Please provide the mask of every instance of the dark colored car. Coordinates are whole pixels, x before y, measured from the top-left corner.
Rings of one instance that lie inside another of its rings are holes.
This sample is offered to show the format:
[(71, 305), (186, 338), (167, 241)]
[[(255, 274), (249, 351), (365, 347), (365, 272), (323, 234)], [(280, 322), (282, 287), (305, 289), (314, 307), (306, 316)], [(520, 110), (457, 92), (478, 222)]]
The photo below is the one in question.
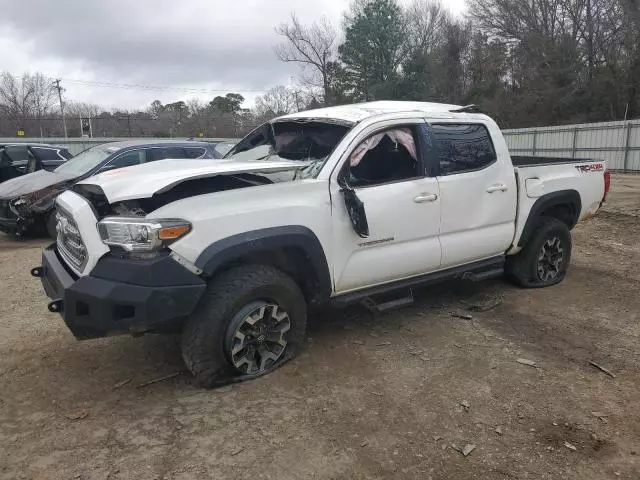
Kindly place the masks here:
[(104, 171), (116, 169), (164, 159), (194, 159), (198, 158), (207, 159), (221, 158), (222, 154), (215, 149), (216, 144), (209, 142), (181, 141), (142, 141), (138, 140), (103, 144), (88, 149), (57, 167), (52, 171), (40, 170), (3, 182), (0, 186), (0, 231), (21, 236), (28, 232), (39, 233), (47, 232), (52, 238), (56, 237), (54, 201), (57, 196), (77, 182)]
[(51, 171), (70, 159), (72, 155), (66, 148), (62, 147), (45, 144), (20, 143), (18, 144), (0, 144), (0, 183), (4, 181), (43, 169)]

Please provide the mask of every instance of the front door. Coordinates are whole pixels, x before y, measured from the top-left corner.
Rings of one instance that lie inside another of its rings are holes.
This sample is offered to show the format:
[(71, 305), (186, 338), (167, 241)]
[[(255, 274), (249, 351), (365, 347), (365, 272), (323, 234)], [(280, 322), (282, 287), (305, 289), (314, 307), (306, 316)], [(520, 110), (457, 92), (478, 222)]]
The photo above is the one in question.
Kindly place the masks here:
[[(422, 119), (412, 119), (402, 123), (373, 125), (362, 133), (332, 178), (331, 190), (334, 236), (334, 274), (336, 293), (343, 293), (419, 275), (439, 269), (441, 250), (438, 236), (440, 223), (440, 198), (437, 178), (427, 178), (423, 160), (424, 143), (420, 139), (427, 124)], [(364, 205), (369, 234), (365, 239), (356, 233), (346, 208), (344, 195), (339, 184), (342, 180), (350, 187)]]

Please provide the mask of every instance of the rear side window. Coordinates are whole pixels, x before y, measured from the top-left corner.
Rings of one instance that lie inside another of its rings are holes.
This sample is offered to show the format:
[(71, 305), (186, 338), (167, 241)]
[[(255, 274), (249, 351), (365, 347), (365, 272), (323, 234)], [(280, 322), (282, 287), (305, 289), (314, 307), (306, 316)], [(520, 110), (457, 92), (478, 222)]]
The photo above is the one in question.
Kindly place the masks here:
[(187, 147), (183, 149), (186, 153), (186, 158), (192, 159), (196, 159), (204, 156), (206, 152), (205, 148)]
[(180, 159), (187, 158), (186, 154), (184, 149), (179, 147), (156, 147), (149, 150), (151, 157), (150, 161), (154, 161), (166, 159)]
[(440, 175), (448, 175), (483, 169), (496, 161), (497, 157), (488, 131), (484, 125), (472, 124), (431, 124), (432, 134), (437, 147), (440, 169)]
[(31, 147), (36, 154), (41, 160), (62, 160), (68, 158), (58, 154), (59, 150), (57, 149), (38, 147)]

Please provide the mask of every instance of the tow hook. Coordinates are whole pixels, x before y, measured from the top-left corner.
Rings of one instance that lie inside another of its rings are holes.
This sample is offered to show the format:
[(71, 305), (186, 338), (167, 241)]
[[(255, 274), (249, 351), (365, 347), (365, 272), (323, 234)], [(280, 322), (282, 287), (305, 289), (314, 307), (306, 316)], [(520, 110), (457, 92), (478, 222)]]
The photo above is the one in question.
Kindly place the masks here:
[(43, 270), (41, 266), (33, 268), (32, 268), (30, 272), (33, 277), (41, 278), (43, 275)]
[(59, 313), (63, 312), (63, 300), (61, 299), (56, 299), (48, 304), (48, 310), (53, 313)]

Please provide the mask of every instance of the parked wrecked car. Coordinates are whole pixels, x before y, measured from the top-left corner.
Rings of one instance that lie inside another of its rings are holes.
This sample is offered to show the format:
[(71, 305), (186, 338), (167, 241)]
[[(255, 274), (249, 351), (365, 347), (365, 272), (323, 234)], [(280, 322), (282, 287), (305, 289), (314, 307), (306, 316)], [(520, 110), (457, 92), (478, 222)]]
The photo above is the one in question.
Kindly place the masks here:
[(64, 147), (50, 145), (46, 144), (24, 143), (18, 144), (0, 144), (0, 183), (20, 176), (40, 170), (53, 170), (71, 158), (72, 154)]
[(145, 141), (137, 140), (104, 144), (93, 147), (85, 151), (51, 171), (40, 170), (0, 183), (0, 231), (21, 236), (27, 233), (48, 233), (52, 238), (56, 237), (54, 202), (57, 196), (77, 182), (99, 173), (163, 159), (219, 159), (222, 155), (214, 149), (215, 144), (208, 142), (178, 141)]

